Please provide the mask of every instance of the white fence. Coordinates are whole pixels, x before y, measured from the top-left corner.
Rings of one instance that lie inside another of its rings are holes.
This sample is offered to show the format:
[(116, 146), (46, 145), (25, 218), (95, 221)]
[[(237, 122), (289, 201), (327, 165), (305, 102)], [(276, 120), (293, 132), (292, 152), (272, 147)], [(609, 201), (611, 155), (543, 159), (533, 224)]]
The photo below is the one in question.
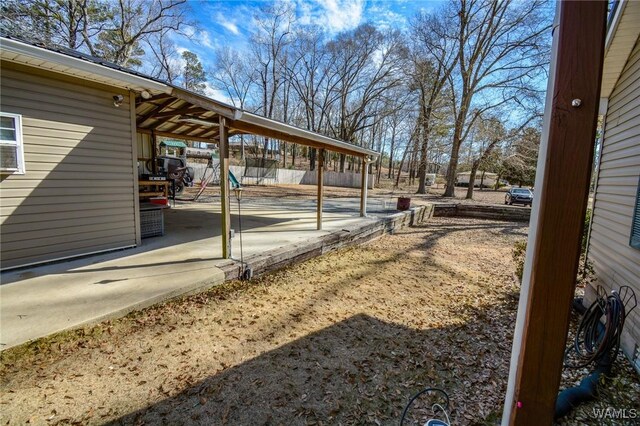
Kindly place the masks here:
[[(317, 172), (291, 169), (278, 169), (277, 175), (277, 179), (266, 179), (247, 176), (243, 177), (245, 168), (244, 166), (230, 166), (230, 170), (236, 177), (240, 181), (247, 184), (296, 184), (317, 185)], [(331, 171), (324, 171), (324, 185), (329, 186), (359, 188), (361, 184), (361, 173), (347, 172), (343, 173)], [(194, 177), (196, 182), (200, 181), (208, 165), (200, 163), (189, 163), (188, 166), (194, 169)], [(373, 190), (374, 184), (374, 175), (370, 173), (368, 181), (368, 187)], [(214, 162), (214, 167), (218, 165)]]

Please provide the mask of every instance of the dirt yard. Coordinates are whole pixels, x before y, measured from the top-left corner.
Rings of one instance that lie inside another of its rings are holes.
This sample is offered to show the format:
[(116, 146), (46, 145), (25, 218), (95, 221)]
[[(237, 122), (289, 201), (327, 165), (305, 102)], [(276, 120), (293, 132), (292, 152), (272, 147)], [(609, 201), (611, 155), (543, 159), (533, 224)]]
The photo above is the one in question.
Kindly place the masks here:
[(506, 384), (517, 298), (511, 253), (514, 241), (525, 237), (527, 229), (519, 224), (465, 219), (434, 219), (422, 226), (408, 229), (357, 247), (347, 248), (245, 283), (237, 282), (77, 332), (67, 333), (2, 352), (0, 391), (0, 418), (3, 424), (140, 424), (273, 425), (396, 424), (409, 397), (428, 385), (442, 387), (450, 393), (452, 424), (494, 424), (500, 416)]

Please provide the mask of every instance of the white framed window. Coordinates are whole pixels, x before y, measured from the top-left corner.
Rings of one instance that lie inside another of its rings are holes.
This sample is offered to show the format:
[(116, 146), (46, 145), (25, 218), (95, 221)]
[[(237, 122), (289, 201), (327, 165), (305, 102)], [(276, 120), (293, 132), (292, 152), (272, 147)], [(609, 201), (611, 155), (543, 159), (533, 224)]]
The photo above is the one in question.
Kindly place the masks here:
[(25, 170), (22, 129), (22, 119), (21, 115), (17, 114), (0, 112), (0, 173), (5, 174), (24, 174)]

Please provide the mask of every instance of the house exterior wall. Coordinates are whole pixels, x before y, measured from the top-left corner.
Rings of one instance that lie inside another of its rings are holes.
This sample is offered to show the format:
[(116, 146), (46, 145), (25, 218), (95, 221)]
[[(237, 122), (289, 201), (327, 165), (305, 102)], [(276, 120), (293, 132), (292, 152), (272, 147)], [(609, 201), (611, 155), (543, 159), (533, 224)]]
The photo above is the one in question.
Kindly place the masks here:
[[(21, 114), (26, 171), (24, 175), (1, 174), (0, 179), (0, 209), (1, 265), (2, 269), (136, 245), (135, 152), (130, 97), (127, 91), (100, 85), (3, 61), (1, 82), (0, 112)], [(113, 103), (113, 96), (119, 94), (125, 96), (121, 106), (116, 108)]]
[[(640, 250), (630, 246), (630, 237), (635, 204), (640, 180), (640, 43), (637, 42), (609, 99), (598, 177), (588, 253), (588, 257), (593, 264), (598, 278), (594, 286), (586, 289), (586, 300), (589, 304), (595, 297), (595, 285), (602, 285), (607, 292), (625, 285), (632, 287), (640, 300)], [(633, 360), (636, 349), (636, 345), (640, 345), (640, 306), (630, 314), (627, 320), (622, 340), (622, 346), (625, 353)]]

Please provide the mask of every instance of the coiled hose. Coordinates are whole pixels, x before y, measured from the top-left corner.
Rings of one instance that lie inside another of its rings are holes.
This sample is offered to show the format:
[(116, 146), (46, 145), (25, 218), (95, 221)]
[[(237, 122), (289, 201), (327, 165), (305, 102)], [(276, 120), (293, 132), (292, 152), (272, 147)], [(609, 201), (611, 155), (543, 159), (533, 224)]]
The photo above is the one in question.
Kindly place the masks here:
[[(611, 355), (611, 363), (615, 360), (619, 349), (621, 336), (627, 314), (625, 305), (631, 298), (635, 301), (635, 295), (629, 286), (621, 287), (619, 291), (613, 291), (607, 296), (600, 285), (597, 290), (598, 297), (585, 312), (578, 326), (575, 337), (573, 347), (567, 351), (567, 356), (573, 348), (578, 364), (565, 363), (570, 368), (582, 368), (601, 359), (607, 354)], [(634, 309), (635, 305), (628, 310)]]
[[(582, 368), (595, 362), (596, 368), (582, 380), (579, 386), (566, 389), (559, 394), (556, 401), (555, 418), (557, 419), (566, 415), (576, 406), (583, 402), (589, 401), (597, 396), (597, 387), (601, 376), (609, 374), (613, 363), (617, 357), (620, 346), (620, 340), (626, 317), (637, 305), (637, 300), (634, 292), (630, 287), (624, 286), (608, 295), (599, 285), (597, 291), (598, 297), (584, 313), (577, 330), (573, 345), (569, 347), (565, 354), (565, 366), (572, 368)], [(566, 359), (572, 351), (575, 352), (576, 363), (570, 362)]]

